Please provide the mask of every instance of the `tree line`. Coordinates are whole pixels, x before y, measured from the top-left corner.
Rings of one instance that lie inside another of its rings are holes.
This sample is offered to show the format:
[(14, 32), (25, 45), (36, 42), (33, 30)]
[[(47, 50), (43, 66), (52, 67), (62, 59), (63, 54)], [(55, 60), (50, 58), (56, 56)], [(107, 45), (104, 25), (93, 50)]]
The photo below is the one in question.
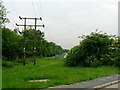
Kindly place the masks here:
[(36, 43), (37, 57), (49, 57), (57, 55), (55, 54), (59, 54), (63, 53), (63, 50), (61, 46), (59, 45), (57, 45), (53, 42), (49, 42), (45, 39), (45, 35), (44, 32), (43, 32), (39, 30), (35, 30), (37, 31), (33, 30), (35, 29), (29, 28), (27, 30), (23, 30), (21, 33), (20, 31), (16, 29), (12, 30), (8, 28), (3, 27), (2, 30), (2, 50), (3, 60), (6, 59), (12, 61), (16, 60), (16, 58), (23, 58), (24, 41), (24, 31), (26, 34), (26, 56), (29, 57), (33, 56), (34, 42), (34, 32), (36, 32)]
[(63, 51), (64, 51), (60, 45), (55, 45), (57, 44), (53, 42), (49, 42), (45, 39), (45, 35), (44, 32), (40, 31), (41, 30), (36, 30), (35, 32), (35, 30), (31, 28), (27, 28), (26, 30), (22, 30), (22, 32), (21, 32), (17, 29), (12, 30), (8, 28), (6, 28), (5, 23), (10, 23), (9, 18), (7, 18), (7, 12), (5, 7), (2, 1), (3, 0), (0, 0), (0, 27), (2, 35), (2, 59), (5, 60), (13, 61), (17, 59), (18, 58), (23, 58), (24, 40), (24, 33), (26, 33), (26, 56), (29, 57), (33, 56), (34, 42), (34, 33), (36, 33), (36, 43), (37, 53), (36, 51), (37, 57), (46, 57), (55, 56), (57, 54), (63, 53)]

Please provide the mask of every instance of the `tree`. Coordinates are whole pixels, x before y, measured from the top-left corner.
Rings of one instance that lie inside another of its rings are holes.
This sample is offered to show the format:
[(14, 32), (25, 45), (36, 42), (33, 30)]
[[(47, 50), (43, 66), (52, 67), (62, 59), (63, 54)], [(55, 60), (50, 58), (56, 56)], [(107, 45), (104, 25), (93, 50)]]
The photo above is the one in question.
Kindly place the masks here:
[(2, 27), (2, 53), (4, 57), (6, 57), (7, 60), (12, 60), (12, 61), (16, 59), (17, 57), (17, 55), (18, 57), (20, 53), (21, 55), (22, 51), (22, 48), (21, 50), (22, 44), (20, 44), (22, 40), (23, 43), (23, 39), (22, 36), (18, 35), (14, 32), (9, 29), (4, 27), (3, 29)]
[(3, 4), (2, 0), (0, 0), (0, 24), (2, 25), (7, 22), (10, 20), (6, 17), (7, 13), (5, 6)]
[(80, 45), (74, 47), (69, 51), (67, 56), (66, 59), (65, 64), (69, 66), (79, 66), (77, 65), (86, 66), (90, 66), (88, 67), (92, 66), (95, 67), (103, 65), (114, 65), (118, 66), (120, 62), (119, 55), (120, 57), (120, 48), (118, 46), (118, 39), (117, 37), (113, 37), (108, 35), (105, 33), (102, 34), (98, 32), (92, 32), (91, 34), (83, 37), (82, 35), (82, 39), (83, 39), (80, 43)]
[[(23, 54), (24, 42), (24, 34), (23, 34), (25, 31), (26, 35), (26, 58), (31, 57), (33, 56), (34, 46), (35, 41), (34, 41), (36, 37), (36, 47), (37, 53), (36, 52), (37, 57), (43, 57), (50, 56), (54, 56), (55, 54), (62, 53), (63, 50), (61, 46), (57, 45), (56, 44), (52, 42), (48, 42), (46, 39), (45, 41), (44, 32), (39, 31), (41, 30), (35, 30), (37, 31), (33, 30), (35, 29), (29, 28), (24, 31), (20, 32), (20, 34), (18, 34), (19, 30), (17, 29), (11, 30), (7, 28), (3, 27), (2, 30), (2, 48), (3, 60), (7, 60), (12, 61), (16, 60), (16, 58), (23, 58)], [(36, 36), (34, 34), (36, 31)]]

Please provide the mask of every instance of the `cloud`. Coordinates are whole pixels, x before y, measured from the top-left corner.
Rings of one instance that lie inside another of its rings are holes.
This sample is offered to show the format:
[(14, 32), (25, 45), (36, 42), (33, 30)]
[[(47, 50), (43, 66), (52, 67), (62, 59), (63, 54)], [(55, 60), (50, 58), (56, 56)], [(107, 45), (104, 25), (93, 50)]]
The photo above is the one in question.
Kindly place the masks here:
[[(79, 43), (79, 41), (77, 37), (84, 34), (89, 34), (94, 31), (97, 27), (99, 31), (100, 30), (101, 30), (110, 34), (117, 34), (118, 32), (117, 28), (118, 12), (117, 5), (118, 7), (118, 1), (120, 0), (43, 0), (37, 1), (39, 0), (33, 0), (34, 2), (37, 14), (37, 16), (40, 16), (39, 13), (37, 5), (40, 3), (42, 4), (40, 11), (42, 9), (42, 12), (41, 12), (44, 19), (44, 23), (46, 27), (44, 31), (46, 36), (46, 38), (47, 40), (55, 42), (61, 45), (65, 48), (71, 48), (77, 44)], [(4, 0), (8, 2), (12, 1), (16, 9), (20, 11), (19, 12), (22, 16), (35, 17), (33, 8), (31, 4), (31, 0), (13, 0), (16, 2), (14, 2), (11, 0)], [(10, 12), (14, 12), (14, 11), (8, 4), (8, 8), (12, 11)], [(13, 13), (12, 16), (12, 17), (16, 17)], [(19, 21), (14, 20), (14, 21), (18, 22)], [(21, 2), (23, 3), (18, 3)], [(24, 8), (25, 7), (27, 8)]]

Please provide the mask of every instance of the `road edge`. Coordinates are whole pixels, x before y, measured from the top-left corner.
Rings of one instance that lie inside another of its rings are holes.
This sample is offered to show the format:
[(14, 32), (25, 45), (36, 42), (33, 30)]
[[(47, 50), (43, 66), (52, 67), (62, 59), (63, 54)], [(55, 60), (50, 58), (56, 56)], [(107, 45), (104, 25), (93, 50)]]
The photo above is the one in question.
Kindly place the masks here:
[(120, 80), (115, 80), (117, 81), (114, 81), (100, 85), (93, 87), (94, 89), (95, 90), (101, 89), (106, 87), (112, 85), (119, 83), (120, 83)]

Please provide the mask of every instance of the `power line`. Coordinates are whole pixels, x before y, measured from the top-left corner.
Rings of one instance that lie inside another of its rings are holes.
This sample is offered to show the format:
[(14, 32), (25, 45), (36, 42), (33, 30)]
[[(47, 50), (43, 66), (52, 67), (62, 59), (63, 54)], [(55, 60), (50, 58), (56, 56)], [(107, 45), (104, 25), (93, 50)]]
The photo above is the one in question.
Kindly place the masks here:
[(10, 3), (14, 10), (18, 17), (19, 14), (16, 9), (13, 3), (10, 1)]
[[(42, 0), (37, 0), (39, 1), (39, 5), (38, 3), (40, 10), (41, 16), (43, 17), (43, 11)], [(43, 18), (42, 22), (43, 23), (44, 23), (43, 19), (44, 20)]]
[(38, 4), (39, 16), (41, 14), (42, 17), (42, 1), (40, 0), (38, 0), (37, 6)]
[(32, 5), (34, 12), (34, 13), (36, 17), (36, 13), (34, 5), (33, 0), (32, 1)]
[(40, 17), (40, 10), (39, 3), (37, 3), (37, 4), (39, 15)]
[[(37, 25), (37, 20), (41, 20), (42, 22), (42, 18), (41, 17), (39, 18), (27, 18), (25, 17), (23, 18), (19, 16), (19, 17), (21, 20), (24, 19), (24, 25), (20, 24), (22, 25), (19, 24), (19, 25), (16, 23), (17, 26), (24, 26), (24, 66), (26, 62), (26, 42), (27, 44), (26, 39), (26, 26), (35, 26), (34, 35), (34, 65), (36, 65), (36, 28), (37, 26), (41, 27), (45, 27), (43, 23), (43, 25)], [(34, 20), (35, 22), (35, 24), (33, 25), (27, 25), (26, 22), (27, 19)]]

